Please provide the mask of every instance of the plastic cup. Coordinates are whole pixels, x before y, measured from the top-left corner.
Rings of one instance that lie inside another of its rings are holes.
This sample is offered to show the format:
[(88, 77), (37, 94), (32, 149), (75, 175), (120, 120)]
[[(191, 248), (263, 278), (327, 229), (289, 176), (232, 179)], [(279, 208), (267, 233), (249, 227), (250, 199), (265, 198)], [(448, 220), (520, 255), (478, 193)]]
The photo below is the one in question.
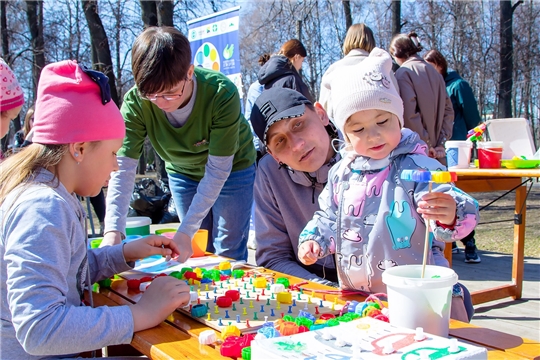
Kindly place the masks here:
[(204, 229), (199, 229), (195, 234), (192, 239), (192, 245), (193, 253), (192, 257), (201, 257), (205, 255), (208, 241), (208, 230)]
[(479, 168), (500, 168), (503, 150), (504, 143), (501, 141), (490, 141), (486, 142), (477, 142), (478, 158)]
[(472, 143), (471, 141), (446, 141), (445, 145), (446, 151), (447, 165), (448, 169), (465, 169), (469, 168), (470, 164), (471, 155)]
[(153, 221), (148, 217), (128, 217), (126, 220), (126, 235), (140, 235), (144, 236), (146, 235), (150, 235), (150, 225)]
[(449, 324), (453, 285), (457, 283), (459, 276), (450, 268), (431, 265), (426, 266), (424, 278), (421, 278), (422, 265), (404, 265), (387, 269), (382, 274), (382, 280), (387, 286), (389, 320), (392, 325), (413, 329), (421, 327), (428, 333), (439, 336), (448, 337)]
[(159, 229), (155, 230), (155, 234), (158, 235), (163, 235), (165, 233), (174, 233), (178, 230), (177, 229), (169, 228), (165, 228), (163, 229)]
[(99, 248), (100, 245), (103, 239), (102, 237), (98, 238), (94, 238), (90, 239), (90, 248), (93, 249)]

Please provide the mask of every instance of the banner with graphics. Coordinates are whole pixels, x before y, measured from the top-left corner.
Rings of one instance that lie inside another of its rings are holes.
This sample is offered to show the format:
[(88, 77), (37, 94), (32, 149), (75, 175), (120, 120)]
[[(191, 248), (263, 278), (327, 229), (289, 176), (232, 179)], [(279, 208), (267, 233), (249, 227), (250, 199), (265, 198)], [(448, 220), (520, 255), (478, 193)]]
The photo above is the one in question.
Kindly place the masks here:
[(187, 22), (189, 31), (188, 38), (190, 42), (194, 65), (219, 71), (226, 75), (234, 82), (238, 89), (241, 97), (243, 97), (241, 80), (239, 38), (239, 13), (240, 7), (238, 6), (211, 15), (192, 20)]

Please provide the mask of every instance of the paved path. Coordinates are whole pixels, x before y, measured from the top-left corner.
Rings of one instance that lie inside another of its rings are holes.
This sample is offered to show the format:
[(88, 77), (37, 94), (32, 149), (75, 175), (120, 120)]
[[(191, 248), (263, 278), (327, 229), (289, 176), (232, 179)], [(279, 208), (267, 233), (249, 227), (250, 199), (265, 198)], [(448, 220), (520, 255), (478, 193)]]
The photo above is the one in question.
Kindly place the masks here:
[[(475, 306), (475, 314), (471, 323), (486, 328), (524, 337), (536, 341), (540, 341), (540, 258), (525, 258), (525, 270), (523, 288), (523, 298), (519, 300), (507, 298)], [(474, 291), (501, 285), (511, 281), (511, 269), (512, 259), (511, 255), (478, 251), (483, 262), (476, 264), (468, 264), (463, 262), (464, 255), (462, 251), (458, 254), (453, 254), (453, 268), (457, 272), (459, 279), (470, 291)], [(248, 263), (255, 264), (255, 251), (249, 249)]]

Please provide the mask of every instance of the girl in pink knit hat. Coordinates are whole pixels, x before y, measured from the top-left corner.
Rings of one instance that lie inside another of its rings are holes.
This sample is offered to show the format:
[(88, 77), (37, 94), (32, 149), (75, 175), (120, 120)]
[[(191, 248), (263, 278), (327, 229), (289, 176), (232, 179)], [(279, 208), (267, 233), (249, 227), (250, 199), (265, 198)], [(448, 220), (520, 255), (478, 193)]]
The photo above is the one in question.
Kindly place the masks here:
[(9, 132), (9, 125), (12, 120), (16, 118), (21, 110), (24, 103), (24, 98), (22, 90), (13, 72), (4, 60), (5, 59), (0, 58), (0, 117), (1, 115), (0, 124), (0, 138), (3, 138)]
[(129, 243), (88, 250), (85, 211), (75, 195), (86, 197), (97, 195), (110, 177), (111, 172), (118, 170), (116, 155), (125, 135), (125, 125), (119, 109), (111, 100), (107, 77), (103, 74), (87, 69), (73, 61), (64, 61), (48, 65), (43, 69), (38, 88), (33, 131), (33, 143), (3, 162), (0, 174), (0, 304), (0, 316), (2, 320), (0, 359), (33, 359), (44, 356), (73, 354), (117, 344), (130, 344), (134, 332), (156, 326), (178, 307), (185, 305), (189, 300), (189, 286), (174, 277), (160, 277), (155, 280), (136, 305), (94, 308), (82, 305), (85, 288), (91, 288), (91, 284), (132, 268), (135, 260), (157, 254), (165, 256), (178, 255), (179, 249), (172, 240), (158, 236), (151, 236)]

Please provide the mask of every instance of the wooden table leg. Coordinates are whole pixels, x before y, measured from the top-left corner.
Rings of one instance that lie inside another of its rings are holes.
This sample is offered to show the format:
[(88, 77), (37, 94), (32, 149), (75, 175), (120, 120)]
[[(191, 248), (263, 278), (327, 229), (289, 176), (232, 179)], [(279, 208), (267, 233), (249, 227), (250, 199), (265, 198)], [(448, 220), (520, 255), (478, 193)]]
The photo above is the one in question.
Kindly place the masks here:
[(524, 267), (524, 248), (525, 238), (526, 216), (526, 202), (527, 190), (526, 186), (522, 186), (516, 189), (515, 202), (515, 216), (519, 217), (521, 213), (521, 221), (514, 225), (514, 242), (513, 253), (512, 276), (512, 280), (516, 287), (515, 293), (512, 297), (519, 300), (522, 296), (522, 287)]

